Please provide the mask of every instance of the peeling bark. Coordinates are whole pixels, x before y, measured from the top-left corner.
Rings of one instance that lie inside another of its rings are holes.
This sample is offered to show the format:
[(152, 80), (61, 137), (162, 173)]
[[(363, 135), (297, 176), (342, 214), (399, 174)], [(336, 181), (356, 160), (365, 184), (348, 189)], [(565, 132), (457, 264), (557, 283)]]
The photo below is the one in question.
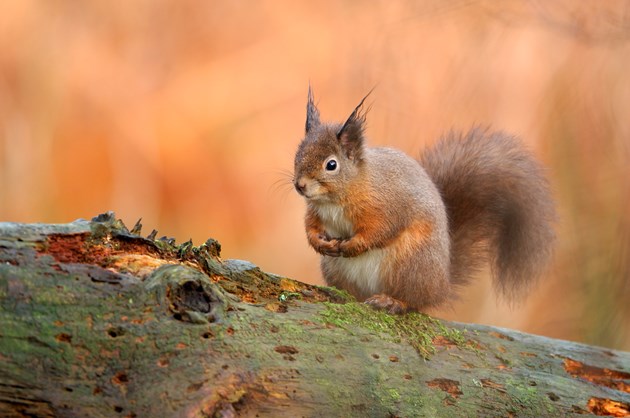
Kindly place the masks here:
[(611, 350), (478, 325), (442, 321), (420, 314), (394, 316), (371, 310), (336, 289), (313, 286), (264, 272), (248, 262), (220, 259), (220, 246), (213, 239), (196, 248), (190, 242), (178, 245), (171, 239), (140, 236), (139, 223), (130, 231), (110, 213), (62, 225), (0, 223), (0, 417), (44, 416), (139, 417), (180, 416), (203, 417), (258, 416), (326, 417), (345, 416), (402, 417), (427, 416), (567, 416), (589, 414), (615, 416), (630, 415), (630, 353)]

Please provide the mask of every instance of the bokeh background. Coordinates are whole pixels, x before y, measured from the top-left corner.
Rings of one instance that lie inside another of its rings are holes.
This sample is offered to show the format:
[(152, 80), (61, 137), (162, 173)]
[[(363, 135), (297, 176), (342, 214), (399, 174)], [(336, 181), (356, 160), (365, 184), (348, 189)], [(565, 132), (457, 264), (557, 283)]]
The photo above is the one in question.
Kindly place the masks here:
[(549, 336), (630, 350), (630, 3), (626, 1), (444, 1), (440, 0), (322, 1), (187, 1), (147, 0), (106, 2), (9, 0), (0, 15), (0, 221), (66, 222), (112, 210), (130, 226), (140, 217), (147, 230), (199, 244), (212, 236), (222, 243), (224, 257), (250, 260), (264, 269), (311, 283), (322, 283), (316, 255), (307, 245), (303, 230), (304, 203), (289, 185), (294, 151), (303, 133), (306, 92), (309, 81), (313, 86), (323, 119), (344, 120), (365, 93), (375, 86), (367, 134), (372, 145), (388, 144), (415, 155), (449, 129), (465, 130), (475, 125), (489, 125), (521, 136), (547, 166), (561, 214), (556, 260), (539, 288), (523, 303), (512, 307), (496, 298), (486, 276), (464, 291), (461, 301), (437, 313), (442, 317), (514, 328)]

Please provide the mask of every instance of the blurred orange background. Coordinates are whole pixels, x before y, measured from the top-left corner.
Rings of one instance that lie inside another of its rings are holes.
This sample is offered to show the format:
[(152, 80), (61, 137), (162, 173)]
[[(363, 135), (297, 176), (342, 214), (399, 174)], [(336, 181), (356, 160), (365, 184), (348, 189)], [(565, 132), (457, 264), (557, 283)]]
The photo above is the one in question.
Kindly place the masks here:
[(241, 2), (144, 0), (131, 2), (96, 2), (15, 0), (4, 3), (0, 21), (0, 221), (62, 223), (112, 210), (131, 227), (141, 217), (147, 233), (154, 229), (181, 242), (191, 238), (198, 245), (211, 236), (222, 242), (224, 257), (250, 260), (266, 270), (311, 283), (322, 283), (316, 254), (308, 247), (303, 230), (304, 203), (289, 184), (294, 152), (304, 130), (307, 85), (311, 81), (323, 120), (344, 120), (365, 93), (375, 86), (367, 134), (371, 144), (393, 146), (415, 155), (449, 129), (466, 130), (477, 123), (520, 135), (547, 165), (561, 215), (556, 261), (538, 288), (524, 304), (511, 307), (494, 296), (488, 278), (482, 278), (464, 292), (462, 300), (437, 315), (461, 321), (490, 324), (630, 351), (630, 17), (630, 3), (623, 1), (374, 1), (271, 1)]

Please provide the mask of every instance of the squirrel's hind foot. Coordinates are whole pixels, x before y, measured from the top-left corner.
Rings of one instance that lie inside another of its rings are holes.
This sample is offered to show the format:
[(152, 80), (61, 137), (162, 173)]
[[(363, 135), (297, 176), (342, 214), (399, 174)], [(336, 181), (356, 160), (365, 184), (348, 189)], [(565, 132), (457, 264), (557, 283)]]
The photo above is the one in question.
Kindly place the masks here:
[(406, 303), (402, 301), (385, 294), (376, 294), (367, 299), (364, 303), (372, 307), (372, 308), (384, 310), (391, 314), (404, 314), (410, 310)]

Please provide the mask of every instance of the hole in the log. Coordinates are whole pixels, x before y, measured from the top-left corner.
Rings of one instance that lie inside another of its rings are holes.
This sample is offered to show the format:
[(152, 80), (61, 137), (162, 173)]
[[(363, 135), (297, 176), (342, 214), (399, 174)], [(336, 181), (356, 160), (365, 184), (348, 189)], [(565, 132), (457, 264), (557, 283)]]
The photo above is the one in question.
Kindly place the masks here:
[(290, 345), (279, 345), (273, 349), (277, 352), (276, 353), (284, 354), (282, 358), (289, 361), (295, 361), (295, 357), (293, 357), (293, 354), (295, 354), (299, 353), (298, 349)]
[(273, 349), (277, 352), (283, 354), (296, 354), (300, 351), (295, 347), (293, 346), (283, 345), (281, 346), (277, 346)]
[(167, 296), (171, 303), (170, 309), (173, 313), (173, 318), (178, 321), (193, 322), (198, 319), (198, 314), (192, 315), (193, 312), (207, 315), (201, 315), (209, 322), (215, 322), (216, 318), (210, 314), (213, 309), (213, 304), (219, 303), (204, 287), (201, 283), (194, 281), (188, 281), (168, 289)]
[(552, 392), (549, 392), (547, 395), (550, 400), (555, 402), (559, 400), (561, 398), (558, 395)]
[(125, 334), (125, 333), (124, 329), (117, 327), (112, 327), (114, 328), (109, 328), (107, 331), (108, 336), (112, 338), (116, 338)]
[(124, 372), (117, 372), (112, 378), (112, 383), (116, 385), (123, 385), (128, 383), (129, 381), (127, 374)]
[(73, 389), (69, 387), (65, 387), (64, 390), (68, 392), (73, 392)]
[(628, 393), (630, 393), (630, 385), (624, 381), (630, 380), (630, 373), (605, 368), (601, 368), (583, 363), (569, 358), (564, 358), (564, 367), (567, 373), (576, 378), (581, 378), (593, 383)]
[(202, 338), (207, 339), (212, 338), (213, 336), (212, 332), (208, 331), (207, 331), (202, 334)]
[(630, 415), (630, 405), (624, 402), (613, 400), (601, 398), (597, 398), (593, 397), (588, 402), (587, 407), (590, 412), (596, 415), (601, 416), (624, 417)]
[(200, 283), (192, 281), (189, 281), (184, 283), (175, 290), (174, 295), (175, 301), (182, 307), (204, 313), (209, 313), (211, 309), (211, 301), (209, 296), (205, 291)]
[(119, 406), (114, 406), (114, 411), (117, 413), (122, 413), (123, 411), (123, 407)]
[(55, 336), (55, 339), (60, 342), (71, 343), (72, 340), (72, 336), (70, 334), (64, 333), (60, 333)]

